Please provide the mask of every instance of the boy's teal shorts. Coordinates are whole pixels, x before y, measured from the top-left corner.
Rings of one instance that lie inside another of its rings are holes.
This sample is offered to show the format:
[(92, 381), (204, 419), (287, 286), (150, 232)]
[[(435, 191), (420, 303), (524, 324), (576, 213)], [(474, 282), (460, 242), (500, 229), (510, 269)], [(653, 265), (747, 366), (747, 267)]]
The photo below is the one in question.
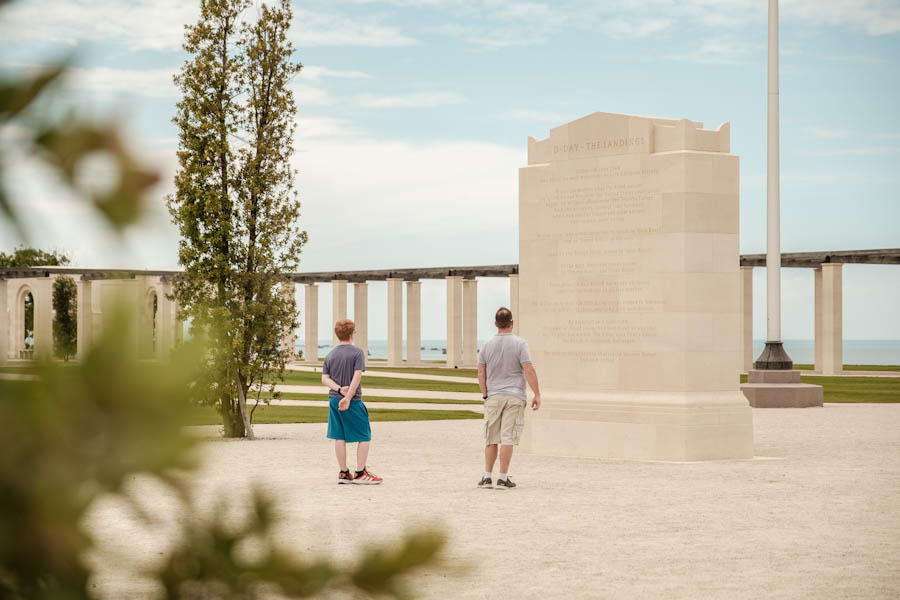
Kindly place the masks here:
[(327, 439), (344, 440), (349, 443), (371, 441), (371, 431), (368, 413), (364, 403), (360, 400), (351, 400), (349, 408), (345, 411), (338, 410), (339, 398), (329, 396), (329, 410)]

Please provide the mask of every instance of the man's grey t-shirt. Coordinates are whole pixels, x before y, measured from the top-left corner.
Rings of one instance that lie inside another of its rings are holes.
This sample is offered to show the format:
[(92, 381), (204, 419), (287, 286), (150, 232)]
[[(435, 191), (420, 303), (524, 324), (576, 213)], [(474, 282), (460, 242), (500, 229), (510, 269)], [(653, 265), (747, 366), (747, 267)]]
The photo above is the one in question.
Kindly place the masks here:
[(481, 350), (478, 357), (478, 364), (486, 366), (486, 379), (488, 395), (509, 395), (526, 400), (525, 386), (526, 381), (522, 364), (532, 363), (527, 342), (515, 334), (509, 333), (501, 333), (486, 341)]
[[(342, 387), (350, 385), (355, 370), (365, 371), (365, 354), (362, 349), (351, 344), (340, 344), (332, 349), (325, 358), (323, 365), (322, 374), (330, 376), (332, 380)], [(362, 394), (362, 387), (360, 384), (352, 400), (361, 400)], [(341, 398), (341, 394), (331, 389), (328, 397)]]

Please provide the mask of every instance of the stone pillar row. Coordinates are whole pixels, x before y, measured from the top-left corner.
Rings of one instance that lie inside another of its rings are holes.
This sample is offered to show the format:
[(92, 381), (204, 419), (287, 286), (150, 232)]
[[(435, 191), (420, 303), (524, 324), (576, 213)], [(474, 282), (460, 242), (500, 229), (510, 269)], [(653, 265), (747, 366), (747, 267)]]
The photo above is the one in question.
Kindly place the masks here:
[(387, 278), (387, 308), (388, 364), (392, 366), (400, 366), (403, 360), (402, 348), (403, 326), (402, 320), (403, 312), (402, 300), (403, 296), (403, 280), (399, 278)]
[[(842, 287), (842, 263), (825, 263), (814, 270), (815, 326), (814, 343), (814, 370), (824, 375), (834, 375), (843, 372)], [(753, 288), (752, 275), (754, 267), (741, 267), (741, 323), (740, 336), (742, 372), (748, 372), (753, 367), (753, 310), (752, 306)]]

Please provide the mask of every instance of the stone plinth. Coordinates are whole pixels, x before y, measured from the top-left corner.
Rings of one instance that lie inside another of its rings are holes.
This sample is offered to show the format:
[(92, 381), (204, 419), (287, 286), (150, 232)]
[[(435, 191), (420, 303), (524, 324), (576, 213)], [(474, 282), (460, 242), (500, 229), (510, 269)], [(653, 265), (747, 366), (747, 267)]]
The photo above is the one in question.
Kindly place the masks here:
[(801, 375), (799, 371), (793, 370), (753, 370), (748, 371), (748, 383), (741, 385), (741, 390), (753, 408), (795, 408), (818, 407), (823, 406), (823, 386), (801, 383)]
[(745, 458), (753, 456), (752, 411), (739, 388), (737, 368), (740, 361), (740, 282), (738, 236), (738, 157), (730, 153), (729, 125), (706, 131), (696, 122), (597, 113), (551, 130), (550, 138), (540, 141), (528, 138), (528, 166), (520, 169), (520, 264), (518, 288), (520, 334), (528, 341), (541, 380), (544, 407), (528, 419), (523, 449), (540, 454), (654, 460), (692, 460)]

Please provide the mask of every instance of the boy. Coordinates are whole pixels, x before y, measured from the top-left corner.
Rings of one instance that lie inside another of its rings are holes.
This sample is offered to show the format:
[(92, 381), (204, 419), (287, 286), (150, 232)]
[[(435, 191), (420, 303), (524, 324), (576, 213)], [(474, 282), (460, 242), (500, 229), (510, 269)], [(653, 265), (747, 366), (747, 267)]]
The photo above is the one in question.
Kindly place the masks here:
[[(327, 438), (335, 440), (335, 452), (340, 469), (338, 484), (381, 484), (382, 479), (373, 475), (367, 471), (366, 464), (371, 438), (371, 429), (367, 410), (362, 401), (361, 379), (365, 366), (365, 352), (352, 344), (355, 338), (355, 323), (348, 319), (341, 319), (335, 325), (334, 331), (340, 343), (330, 351), (324, 360), (321, 381), (329, 390), (329, 412)], [(353, 476), (348, 469), (346, 455), (346, 444), (358, 442), (357, 453), (357, 470)]]

